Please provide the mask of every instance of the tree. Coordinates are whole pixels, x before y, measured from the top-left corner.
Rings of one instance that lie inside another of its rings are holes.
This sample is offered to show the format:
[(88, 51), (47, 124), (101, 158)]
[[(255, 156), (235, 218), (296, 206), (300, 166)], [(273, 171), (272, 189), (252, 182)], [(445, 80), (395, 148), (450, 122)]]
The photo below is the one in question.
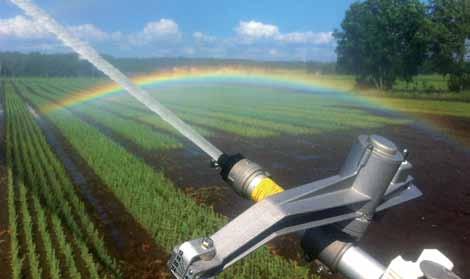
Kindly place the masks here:
[(449, 89), (453, 91), (459, 91), (470, 88), (470, 63), (469, 59), (470, 21), (470, 0), (432, 0), (429, 4), (429, 16), (432, 23), (432, 33), (430, 47), (430, 60), (435, 71), (449, 77), (448, 81)]
[(347, 12), (345, 17), (341, 24), (341, 30), (334, 31), (334, 36), (337, 41), (337, 62), (339, 70), (357, 75), (358, 82), (367, 84), (371, 84), (380, 89), (390, 89), (398, 78), (410, 81), (418, 72), (426, 57), (426, 52), (428, 37), (428, 20), (426, 16), (426, 6), (418, 0), (369, 0), (362, 2), (357, 2), (351, 5)]

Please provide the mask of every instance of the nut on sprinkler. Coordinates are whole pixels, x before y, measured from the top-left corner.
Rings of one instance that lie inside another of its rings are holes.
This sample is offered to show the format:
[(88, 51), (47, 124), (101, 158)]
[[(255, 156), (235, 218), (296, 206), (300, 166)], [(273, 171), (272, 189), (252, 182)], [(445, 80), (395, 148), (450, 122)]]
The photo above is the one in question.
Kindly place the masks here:
[(217, 164), (221, 169), (221, 176), (227, 183), (233, 187), (235, 191), (244, 197), (251, 199), (256, 202), (260, 201), (267, 197), (284, 191), (282, 187), (281, 187), (271, 179), (269, 173), (264, 170), (261, 166), (245, 158), (240, 154), (230, 155), (224, 154), (218, 159)]

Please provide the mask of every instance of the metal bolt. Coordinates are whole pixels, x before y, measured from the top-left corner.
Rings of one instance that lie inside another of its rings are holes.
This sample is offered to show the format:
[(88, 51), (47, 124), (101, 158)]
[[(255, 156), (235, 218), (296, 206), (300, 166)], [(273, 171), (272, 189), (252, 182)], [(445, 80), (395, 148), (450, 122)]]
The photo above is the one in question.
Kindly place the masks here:
[(220, 167), (219, 163), (215, 160), (211, 160), (210, 165), (211, 168), (214, 168), (219, 169)]
[(205, 249), (209, 249), (213, 247), (213, 240), (207, 237), (206, 237), (202, 239), (201, 243), (201, 247)]
[(409, 153), (408, 149), (404, 149), (403, 152), (404, 161), (405, 159), (406, 161), (409, 155)]

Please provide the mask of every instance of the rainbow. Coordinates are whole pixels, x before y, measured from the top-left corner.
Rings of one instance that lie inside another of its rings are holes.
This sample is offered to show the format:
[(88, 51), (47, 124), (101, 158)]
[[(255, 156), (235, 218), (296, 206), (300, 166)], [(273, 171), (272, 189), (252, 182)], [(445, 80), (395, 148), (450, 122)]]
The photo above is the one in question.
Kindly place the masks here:
[[(239, 81), (248, 82), (256, 84), (264, 84), (275, 85), (293, 88), (316, 89), (322, 88), (343, 91), (349, 91), (353, 89), (352, 83), (337, 83), (331, 79), (327, 80), (317, 75), (301, 70), (271, 69), (256, 67), (250, 67), (224, 66), (222, 67), (184, 67), (174, 68), (170, 70), (153, 72), (148, 74), (139, 75), (132, 78), (133, 82), (143, 87), (156, 86), (166, 84), (173, 82), (199, 82), (222, 81)], [(47, 114), (55, 110), (74, 106), (102, 97), (114, 94), (122, 91), (121, 87), (114, 83), (110, 82), (83, 90), (70, 93), (67, 97), (47, 105), (40, 110)]]
[[(147, 74), (138, 75), (131, 78), (134, 82), (143, 87), (157, 87), (163, 85), (174, 83), (178, 84), (186, 82), (223, 82), (228, 81), (248, 83), (291, 88), (311, 90), (332, 90), (371, 105), (404, 113), (419, 120), (433, 130), (443, 134), (449, 135), (451, 139), (469, 146), (468, 140), (464, 140), (449, 133), (448, 127), (444, 127), (440, 124), (412, 113), (408, 113), (400, 104), (398, 106), (386, 98), (371, 98), (363, 96), (360, 94), (354, 94), (354, 81), (349, 78), (342, 79), (341, 76), (330, 77), (326, 77), (310, 73), (304, 70), (297, 70), (277, 68), (268, 68), (245, 66), (219, 66), (217, 67), (180, 67), (162, 71), (157, 71)], [(70, 93), (65, 97), (53, 103), (51, 102), (40, 108), (42, 113), (47, 113), (81, 104), (99, 98), (122, 92), (122, 88), (118, 85), (112, 82), (108, 82), (87, 89)]]

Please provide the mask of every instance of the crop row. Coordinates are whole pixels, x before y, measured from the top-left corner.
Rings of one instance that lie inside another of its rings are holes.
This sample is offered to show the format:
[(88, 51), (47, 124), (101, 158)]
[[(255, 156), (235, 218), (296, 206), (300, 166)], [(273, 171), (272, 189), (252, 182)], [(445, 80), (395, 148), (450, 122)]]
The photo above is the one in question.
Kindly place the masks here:
[[(127, 94), (121, 92), (105, 98), (98, 98), (92, 101), (87, 102), (87, 104), (91, 104), (98, 105), (102, 111), (107, 111), (115, 115), (141, 123), (143, 123), (157, 130), (170, 135), (178, 137), (181, 137), (181, 134), (154, 113), (150, 113), (148, 109), (141, 107), (134, 111), (132, 108), (123, 106), (119, 102), (115, 101), (123, 94)], [(39, 88), (47, 88), (46, 92), (53, 93), (56, 100), (60, 100), (75, 92), (86, 91), (88, 87), (73, 82), (69, 82), (65, 84), (48, 81), (50, 82), (45, 81), (34, 83), (30, 81), (27, 83), (34, 86), (39, 86)], [(213, 133), (207, 129), (200, 127), (196, 125), (192, 127), (204, 136), (211, 136)], [(80, 110), (81, 106), (76, 106), (76, 110)], [(142, 116), (137, 118), (136, 115)]]
[[(242, 136), (251, 137), (265, 137), (277, 135), (277, 133), (271, 129), (261, 129), (249, 123), (249, 120), (245, 121), (234, 121), (226, 119), (202, 117), (191, 111), (187, 112), (183, 111), (177, 114), (181, 118), (196, 127), (197, 131), (206, 136), (213, 134), (206, 129), (200, 127), (203, 126), (215, 130), (220, 130)], [(170, 127), (157, 116), (143, 107), (140, 103), (133, 104), (133, 99), (128, 99), (124, 96), (127, 100), (132, 101), (129, 106), (118, 99), (104, 98), (106, 99), (99, 99), (87, 102), (87, 106), (97, 104), (102, 107), (105, 106), (106, 110), (115, 112), (116, 113), (149, 125), (173, 134), (175, 133), (174, 128)], [(59, 98), (65, 96), (69, 90), (64, 91), (62, 96), (55, 95)], [(82, 107), (78, 106), (77, 109), (81, 110)]]
[[(50, 112), (46, 116), (53, 124), (57, 126), (75, 149), (103, 181), (116, 195), (128, 209), (135, 219), (151, 232), (158, 244), (169, 251), (178, 243), (186, 240), (212, 234), (228, 220), (214, 212), (211, 208), (198, 204), (176, 187), (161, 173), (157, 172), (141, 160), (132, 155), (121, 146), (108, 138), (92, 126), (76, 117), (67, 108)], [(295, 263), (271, 255), (267, 248), (261, 248), (247, 259), (236, 265), (223, 275), (227, 278), (285, 278), (286, 274), (293, 278), (309, 278), (308, 269), (299, 266)], [(27, 94), (27, 98), (38, 107), (44, 107), (50, 100), (38, 95)]]
[[(264, 105), (263, 107), (252, 107), (248, 106), (240, 108), (223, 104), (199, 107), (193, 104), (180, 105), (176, 103), (166, 104), (178, 113), (181, 118), (189, 122), (207, 126), (216, 129), (221, 129), (227, 132), (249, 137), (266, 137), (275, 136), (281, 134), (289, 134), (293, 135), (302, 134), (311, 134), (355, 128), (374, 128), (381, 127), (386, 124), (402, 124), (402, 121), (395, 119), (389, 119), (385, 117), (374, 116), (364, 112), (344, 109), (340, 112), (333, 109), (323, 108), (319, 108), (312, 105), (309, 110), (305, 109), (295, 109), (291, 108), (287, 105), (280, 107)], [(134, 110), (133, 116), (141, 119), (145, 119), (151, 116), (143, 111), (136, 112), (141, 105), (128, 98), (119, 101), (118, 105), (124, 110)]]
[[(7, 163), (9, 167), (8, 180), (9, 189), (8, 193), (9, 221), (12, 231), (12, 238), (11, 245), (13, 278), (20, 278), (28, 274), (33, 278), (40, 278), (44, 277), (57, 278), (69, 277), (74, 278), (100, 278), (105, 274), (119, 276), (119, 270), (117, 265), (106, 249), (103, 241), (86, 211), (84, 205), (75, 191), (74, 187), (60, 162), (50, 148), (27, 107), (15, 91), (14, 87), (9, 82), (5, 89), (5, 99), (7, 122), (6, 138), (7, 150)], [(86, 270), (79, 270), (77, 266), (86, 266)]]
[[(170, 135), (149, 129), (145, 124), (139, 123), (102, 109), (95, 104), (90, 104), (90, 103), (85, 106), (80, 106), (75, 109), (95, 122), (109, 129), (123, 137), (139, 145), (147, 150), (162, 150), (173, 149), (181, 147), (181, 143), (174, 137)], [(61, 92), (55, 89), (50, 89), (46, 90), (42, 87), (34, 87), (34, 92), (29, 92), (29, 90), (21, 86), (22, 91), (28, 94), (38, 93), (50, 99), (56, 97), (56, 94), (60, 94)]]
[[(303, 133), (302, 128), (291, 125), (278, 124), (267, 121), (259, 121), (252, 119), (239, 117), (235, 115), (226, 115), (220, 114), (215, 117), (208, 117), (205, 115), (198, 115), (198, 112), (193, 110), (186, 111), (182, 110), (178, 114), (182, 119), (194, 125), (207, 127), (215, 130), (219, 130), (243, 136), (252, 137), (265, 137), (277, 135), (281, 131), (295, 133)], [(132, 110), (132, 106), (126, 106), (122, 103), (118, 101), (109, 102), (108, 98), (104, 99), (98, 99), (86, 104), (94, 103), (98, 104), (102, 107), (106, 104), (106, 110), (116, 112), (119, 114), (136, 119), (140, 122), (148, 124), (157, 128), (161, 128), (174, 134), (174, 129), (163, 123), (160, 118), (147, 110), (140, 104), (137, 105), (138, 110)], [(58, 95), (54, 92), (56, 98), (61, 98), (70, 92), (74, 92), (85, 89), (79, 86), (75, 86), (68, 84), (61, 87), (67, 90), (62, 90), (62, 95)], [(206, 136), (210, 134), (204, 129), (198, 128), (199, 132)], [(53, 86), (48, 86), (49, 91)], [(83, 108), (78, 105), (77, 109)]]
[[(303, 92), (292, 92), (288, 90), (257, 87), (255, 92), (248, 87), (247, 93), (243, 87), (221, 85), (220, 88), (195, 86), (188, 91), (186, 88), (167, 88), (157, 90), (158, 98), (171, 108), (176, 111), (181, 118), (193, 125), (203, 126), (215, 130), (219, 130), (246, 137), (270, 137), (282, 134), (313, 134), (357, 128), (376, 128), (391, 124), (402, 124), (406, 122), (400, 119), (372, 115), (368, 112), (363, 110), (368, 108), (367, 104), (359, 102), (351, 97), (332, 92), (316, 94), (307, 94)], [(132, 98), (123, 94), (115, 94), (116, 97), (108, 97), (92, 101), (102, 106), (106, 104), (106, 108), (148, 124), (154, 124), (168, 128), (158, 117), (146, 110)], [(43, 83), (62, 88), (63, 94), (68, 94), (85, 89), (81, 84), (70, 82), (65, 84), (54, 81), (43, 81)], [(356, 107), (348, 107), (344, 104), (352, 105)], [(64, 95), (56, 97), (62, 99)]]
[[(406, 123), (406, 120), (375, 115), (367, 111), (372, 107), (368, 103), (361, 99), (336, 92), (321, 92), (317, 94), (291, 91), (286, 89), (256, 88), (237, 86), (211, 86), (198, 88), (197, 86), (188, 90), (184, 88), (173, 88), (157, 90), (156, 97), (170, 107), (184, 113), (188, 122), (193, 119), (199, 123), (215, 123), (215, 127), (230, 128), (229, 132), (245, 136), (270, 136), (282, 134), (316, 134), (320, 132), (326, 132), (358, 128), (375, 128), (387, 125), (397, 125)], [(129, 96), (124, 96), (118, 98), (123, 105), (134, 107), (143, 107)], [(266, 131), (266, 135), (257, 134), (261, 131)], [(253, 129), (245, 132), (247, 127)]]

